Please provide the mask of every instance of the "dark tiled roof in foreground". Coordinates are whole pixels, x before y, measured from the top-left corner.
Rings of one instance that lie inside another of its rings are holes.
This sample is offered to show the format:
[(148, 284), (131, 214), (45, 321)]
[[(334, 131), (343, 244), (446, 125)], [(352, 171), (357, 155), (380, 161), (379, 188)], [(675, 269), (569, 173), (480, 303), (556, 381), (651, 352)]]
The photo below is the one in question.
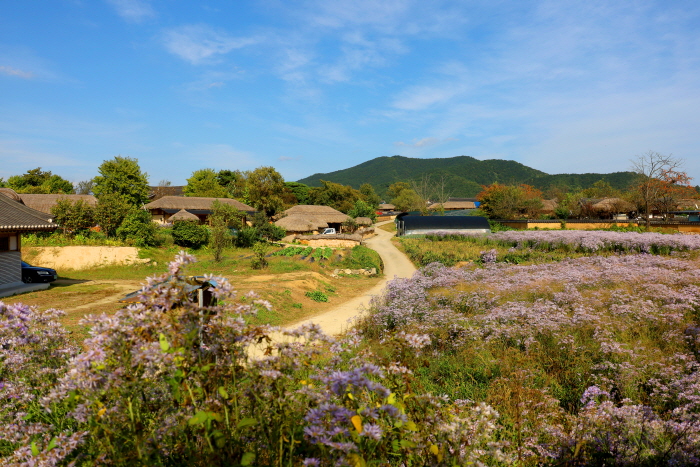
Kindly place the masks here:
[(4, 195), (0, 195), (0, 231), (37, 231), (54, 230), (59, 227), (49, 220), (46, 214), (28, 207)]

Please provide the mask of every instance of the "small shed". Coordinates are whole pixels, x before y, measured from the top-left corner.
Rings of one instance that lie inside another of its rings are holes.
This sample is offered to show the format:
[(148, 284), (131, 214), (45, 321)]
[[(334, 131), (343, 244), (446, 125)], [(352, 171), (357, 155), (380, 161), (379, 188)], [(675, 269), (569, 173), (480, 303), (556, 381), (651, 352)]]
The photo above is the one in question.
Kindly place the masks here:
[(200, 218), (196, 215), (191, 213), (184, 209), (182, 209), (175, 213), (168, 219), (172, 222), (179, 221), (190, 221), (199, 222)]
[(429, 216), (401, 215), (396, 218), (397, 232), (397, 236), (437, 234), (439, 233), (450, 234), (486, 234), (490, 233), (490, 226), (486, 218), (478, 216)]

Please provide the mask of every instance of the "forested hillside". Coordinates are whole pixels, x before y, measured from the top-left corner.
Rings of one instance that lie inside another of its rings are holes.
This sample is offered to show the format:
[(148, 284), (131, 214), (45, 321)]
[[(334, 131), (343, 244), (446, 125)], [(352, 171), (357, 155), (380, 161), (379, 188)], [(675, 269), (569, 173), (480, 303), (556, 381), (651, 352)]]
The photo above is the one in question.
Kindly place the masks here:
[(472, 197), (482, 190), (482, 186), (494, 183), (513, 184), (527, 183), (543, 190), (553, 186), (559, 186), (566, 189), (585, 188), (602, 179), (617, 189), (626, 189), (635, 177), (632, 172), (621, 172), (610, 174), (565, 174), (551, 175), (514, 161), (496, 159), (483, 161), (467, 156), (437, 159), (419, 159), (400, 156), (379, 157), (350, 168), (324, 174), (318, 173), (298, 181), (311, 186), (321, 186), (320, 179), (352, 186), (357, 189), (362, 183), (370, 183), (380, 196), (384, 196), (390, 184), (399, 181), (419, 180), (426, 174), (436, 179), (444, 176), (446, 192), (455, 197)]

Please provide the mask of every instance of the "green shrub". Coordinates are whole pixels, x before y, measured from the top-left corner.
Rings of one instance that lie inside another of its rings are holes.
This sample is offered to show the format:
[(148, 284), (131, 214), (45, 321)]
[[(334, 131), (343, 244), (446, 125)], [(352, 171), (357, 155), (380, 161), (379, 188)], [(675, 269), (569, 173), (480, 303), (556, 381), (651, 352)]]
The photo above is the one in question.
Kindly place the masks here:
[(362, 245), (357, 245), (351, 249), (350, 254), (345, 257), (341, 263), (342, 266), (351, 269), (367, 269), (376, 268), (377, 271), (383, 271), (383, 264), (381, 258), (377, 252), (369, 248)]
[(262, 269), (267, 267), (268, 263), (266, 256), (268, 249), (268, 245), (263, 242), (257, 242), (253, 247), (254, 256), (251, 262), (251, 267), (254, 269)]
[(319, 302), (327, 302), (329, 301), (328, 297), (324, 292), (317, 290), (313, 291), (309, 291), (305, 292), (305, 295), (314, 301)]
[(116, 232), (117, 237), (121, 239), (132, 243), (138, 247), (144, 247), (157, 246), (159, 242), (157, 227), (153, 222), (149, 212), (141, 209), (133, 209), (124, 219), (121, 225)]
[(209, 239), (209, 230), (206, 226), (200, 225), (195, 222), (187, 221), (177, 221), (173, 223), (172, 236), (175, 244), (182, 247), (197, 249), (207, 244)]
[(236, 247), (243, 248), (250, 248), (254, 245), (262, 240), (259, 233), (258, 229), (254, 227), (244, 227), (238, 231), (234, 242)]

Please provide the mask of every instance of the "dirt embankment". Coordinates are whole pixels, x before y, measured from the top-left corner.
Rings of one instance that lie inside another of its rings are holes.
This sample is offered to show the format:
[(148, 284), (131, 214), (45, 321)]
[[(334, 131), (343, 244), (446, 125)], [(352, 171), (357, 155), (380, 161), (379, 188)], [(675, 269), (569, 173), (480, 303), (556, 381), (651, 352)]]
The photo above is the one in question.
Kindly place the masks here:
[(59, 271), (68, 270), (77, 270), (114, 264), (131, 264), (147, 262), (147, 259), (138, 258), (138, 249), (134, 247), (75, 246), (66, 246), (64, 247), (28, 247), (23, 249), (23, 259), (35, 265), (53, 268)]

